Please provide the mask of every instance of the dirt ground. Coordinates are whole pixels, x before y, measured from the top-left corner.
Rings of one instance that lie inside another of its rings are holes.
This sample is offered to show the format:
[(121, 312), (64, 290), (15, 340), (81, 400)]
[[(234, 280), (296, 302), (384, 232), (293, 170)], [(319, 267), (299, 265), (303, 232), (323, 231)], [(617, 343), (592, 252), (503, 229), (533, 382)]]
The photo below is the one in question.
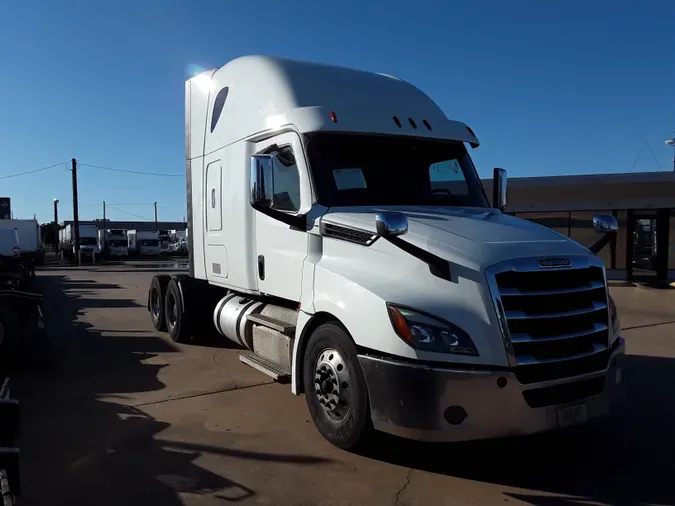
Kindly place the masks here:
[(571, 432), (500, 441), (433, 446), (380, 435), (361, 455), (340, 451), (323, 440), (310, 421), (304, 398), (293, 396), (287, 387), (238, 362), (238, 351), (222, 341), (196, 345), (174, 345), (166, 335), (154, 333), (146, 307), (147, 289), (155, 268), (119, 266), (76, 270), (54, 269), (38, 273), (35, 289), (46, 296), (46, 320), (53, 346), (52, 366), (30, 368), (15, 380), (15, 395), (20, 398), (22, 411), (21, 460), (24, 505), (193, 505), (230, 503), (285, 505), (467, 505), (526, 504), (542, 506), (649, 504), (675, 504), (675, 468), (672, 464), (675, 447), (675, 291), (622, 286), (613, 287), (630, 355), (626, 369), (630, 408), (611, 421)]

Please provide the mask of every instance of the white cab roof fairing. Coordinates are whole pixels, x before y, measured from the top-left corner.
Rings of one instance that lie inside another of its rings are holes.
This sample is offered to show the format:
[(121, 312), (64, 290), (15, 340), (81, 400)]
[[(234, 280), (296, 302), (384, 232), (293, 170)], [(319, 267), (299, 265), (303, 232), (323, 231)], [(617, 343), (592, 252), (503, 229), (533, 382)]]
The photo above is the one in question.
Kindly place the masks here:
[[(434, 138), (454, 139), (476, 145), (480, 142), (464, 123), (449, 120), (433, 100), (416, 87), (402, 80), (386, 75), (322, 64), (303, 62), (264, 56), (244, 56), (231, 61), (216, 71), (207, 71), (189, 81), (204, 80), (205, 76), (211, 75), (208, 110), (206, 115), (204, 152), (208, 153), (242, 139), (287, 125), (294, 125), (300, 132), (333, 131), (392, 134)], [(219, 91), (226, 87), (228, 91), (227, 99), (215, 128), (211, 133), (211, 121), (214, 101)], [(197, 134), (194, 129), (203, 126), (193, 124), (191, 136)], [(394, 121), (394, 115), (400, 120), (401, 128)], [(331, 121), (331, 112), (335, 113), (337, 121)], [(431, 131), (426, 128), (424, 119), (431, 125)], [(409, 118), (415, 122), (416, 128), (411, 125)]]

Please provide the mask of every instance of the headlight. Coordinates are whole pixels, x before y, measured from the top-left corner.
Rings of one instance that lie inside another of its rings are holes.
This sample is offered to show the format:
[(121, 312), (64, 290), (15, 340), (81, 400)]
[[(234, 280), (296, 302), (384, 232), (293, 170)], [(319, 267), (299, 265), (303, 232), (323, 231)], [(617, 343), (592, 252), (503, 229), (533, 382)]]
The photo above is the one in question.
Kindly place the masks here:
[(620, 330), (620, 322), (618, 312), (615, 304), (611, 295), (608, 295), (609, 304), (609, 308), (611, 327), (611, 343), (619, 336)]
[(439, 319), (408, 308), (400, 307), (388, 304), (387, 307), (393, 327), (397, 335), (413, 348), (421, 350), (462, 355), (479, 356), (478, 352), (469, 335), (457, 326)]

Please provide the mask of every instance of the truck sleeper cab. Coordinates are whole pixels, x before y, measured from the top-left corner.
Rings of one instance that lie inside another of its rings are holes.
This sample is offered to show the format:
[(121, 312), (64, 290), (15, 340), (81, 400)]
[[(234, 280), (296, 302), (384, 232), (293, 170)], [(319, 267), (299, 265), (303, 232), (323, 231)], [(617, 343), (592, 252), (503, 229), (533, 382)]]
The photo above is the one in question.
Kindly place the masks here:
[[(604, 265), (591, 251), (547, 228), (505, 214), (506, 172), (496, 168), (492, 208), (465, 145), (477, 148), (479, 141), (467, 125), (449, 119), (427, 95), (408, 83), (389, 76), (324, 65), (264, 57), (243, 57), (186, 81), (186, 149), (189, 275), (153, 277), (147, 303), (155, 329), (165, 330), (179, 343), (213, 329), (244, 348), (241, 360), (276, 379), (290, 381), (293, 394), (304, 393), (313, 422), (324, 437), (343, 449), (359, 444), (372, 428), (416, 439), (435, 441), (458, 441), (532, 433), (577, 424), (608, 413), (622, 391), (624, 342), (619, 333), (618, 315), (607, 290)], [(616, 230), (616, 219), (598, 215), (593, 225), (606, 235)]]

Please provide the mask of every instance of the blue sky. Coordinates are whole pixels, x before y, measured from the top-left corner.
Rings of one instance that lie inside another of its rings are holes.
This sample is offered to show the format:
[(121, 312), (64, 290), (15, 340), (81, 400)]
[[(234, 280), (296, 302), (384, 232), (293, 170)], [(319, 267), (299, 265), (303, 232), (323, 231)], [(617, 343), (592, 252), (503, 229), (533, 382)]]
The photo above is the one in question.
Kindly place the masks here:
[[(128, 170), (179, 175), (156, 177), (84, 167), (79, 170), (80, 218), (101, 218), (103, 200), (108, 203), (107, 216), (114, 219), (152, 218), (154, 201), (158, 202), (160, 219), (181, 219), (185, 215), (183, 83), (192, 64), (213, 68), (243, 54), (268, 54), (338, 64), (395, 75), (410, 81), (431, 95), (450, 118), (465, 121), (475, 130), (483, 145), (472, 154), (482, 177), (489, 177), (493, 166), (505, 167), (511, 176), (619, 172), (672, 170), (672, 152), (663, 141), (675, 135), (675, 2), (671, 0), (630, 1), (476, 0), (469, 2), (416, 0), (318, 2), (314, 1), (120, 0), (111, 3), (89, 0), (35, 0), (23, 2), (3, 2), (0, 18), (0, 178), (76, 158), (83, 163)], [(51, 221), (53, 197), (60, 199), (60, 219), (72, 218), (70, 173), (64, 165), (20, 177), (0, 179), (0, 196), (11, 196), (15, 216)]]

